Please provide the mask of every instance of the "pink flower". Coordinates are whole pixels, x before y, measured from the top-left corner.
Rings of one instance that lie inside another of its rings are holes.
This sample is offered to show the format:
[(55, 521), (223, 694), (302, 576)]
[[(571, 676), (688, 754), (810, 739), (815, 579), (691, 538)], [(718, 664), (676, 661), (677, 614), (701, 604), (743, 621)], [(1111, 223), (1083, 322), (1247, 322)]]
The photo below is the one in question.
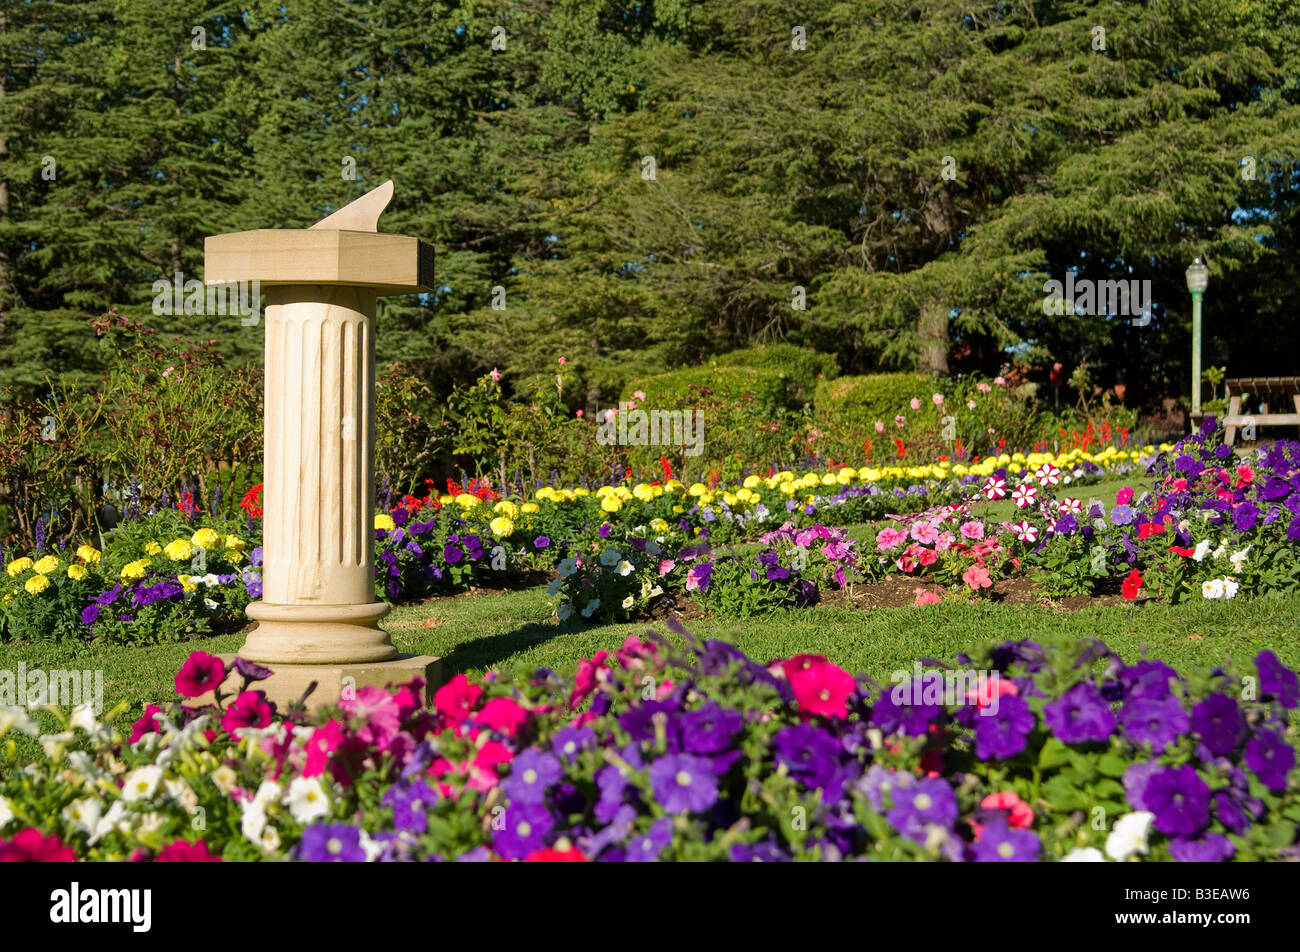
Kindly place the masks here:
[(502, 379), (502, 375), (496, 367), (494, 366), (493, 370), (490, 373), (490, 377), (494, 382), (498, 382)]
[(1058, 503), (1061, 514), (1070, 513), (1077, 515), (1082, 512), (1082, 504), (1079, 499), (1071, 497), (1067, 497)]
[(926, 522), (920, 522), (913, 526), (910, 532), (911, 538), (917, 542), (924, 544), (933, 544), (939, 537), (939, 531), (933, 524)]
[(994, 379), (994, 385), (1005, 387), (1007, 383), (1004, 377), (999, 376)]
[(562, 365), (566, 364), (567, 358), (563, 356), (558, 358), (558, 364)]
[(264, 691), (243, 691), (227, 710), (222, 718), (221, 725), (227, 732), (233, 734), (239, 728), (254, 728), (259, 729), (267, 726), (271, 723), (273, 711), (272, 705), (267, 701)]
[(1134, 495), (1134, 490), (1129, 487), (1124, 487), (1119, 490), (1116, 495), (1116, 505), (1127, 505), (1132, 499)]
[(454, 725), (467, 717), (483, 693), (482, 689), (476, 685), (471, 685), (464, 674), (458, 674), (437, 690), (434, 696), (434, 708)]
[(913, 411), (920, 411), (920, 402), (919, 398), (913, 397), (910, 401), (910, 406)]
[(1009, 812), (1008, 825), (1013, 828), (1026, 829), (1032, 826), (1034, 818), (1034, 813), (1031, 807), (1025, 802), (1013, 791), (1007, 791), (988, 795), (981, 801), (981, 807), (987, 810), (1004, 810)]
[(995, 699), (1005, 695), (1018, 695), (1018, 689), (1013, 681), (994, 673), (992, 677), (968, 692), (966, 696), (967, 702), (982, 710), (992, 704)]
[(194, 698), (216, 689), (224, 680), (226, 672), (225, 663), (218, 658), (201, 651), (193, 651), (175, 676), (174, 682), (177, 692), (187, 698)]
[(984, 538), (985, 528), (983, 523), (977, 520), (973, 520), (963, 524), (960, 529), (961, 535), (968, 540), (977, 541)]
[(976, 401), (971, 399), (967, 401), (968, 409), (974, 411), (977, 407)]
[(210, 853), (204, 840), (200, 839), (192, 844), (184, 840), (176, 840), (161, 850), (155, 861), (160, 862), (182, 862), (186, 863), (205, 862), (223, 862), (221, 857)]
[(896, 426), (900, 428), (904, 427), (905, 423), (905, 418), (901, 414), (894, 417)]
[(1057, 485), (1060, 481), (1060, 470), (1055, 466), (1049, 463), (1043, 463), (1034, 473), (1035, 478), (1037, 478), (1042, 486)]
[(937, 553), (932, 549), (921, 547), (915, 554), (920, 565), (924, 567), (932, 565), (937, 561), (938, 557)]
[(979, 589), (991, 587), (992, 583), (987, 567), (979, 565), (971, 565), (962, 576), (963, 580), (968, 584), (973, 591), (978, 592)]
[(990, 385), (986, 383), (981, 382), (977, 384), (977, 388), (980, 392), (985, 394), (989, 393), (992, 389)]
[(1018, 508), (1027, 508), (1031, 506), (1035, 503), (1037, 496), (1038, 489), (1028, 484), (1017, 486), (1011, 495)]
[(490, 700), (474, 716), (474, 721), (513, 738), (519, 729), (527, 721), (527, 713), (524, 708), (511, 698), (498, 697)]
[(585, 412), (581, 409), (577, 409), (579, 410), (576, 410), (576, 416), (580, 418), (583, 417), (584, 413)]
[(676, 562), (671, 559), (665, 559), (660, 561), (658, 569), (659, 576), (663, 576), (671, 572), (676, 567)]
[(940, 393), (933, 393), (932, 398), (933, 404), (937, 407), (941, 406), (944, 402), (944, 395)]
[(1023, 520), (1010, 525), (1011, 532), (1018, 540), (1025, 541), (1032, 543), (1037, 539), (1039, 533), (1037, 528), (1029, 522)]
[(990, 500), (1002, 498), (1006, 496), (1006, 480), (994, 477), (989, 477), (984, 484), (983, 491), (984, 495)]
[(941, 597), (937, 594), (925, 588), (917, 586), (914, 590), (915, 597), (914, 607), (920, 607), (931, 604), (937, 604), (941, 602)]
[(64, 845), (57, 834), (51, 834), (47, 837), (35, 828), (26, 828), (7, 841), (0, 839), (0, 862), (68, 863), (76, 861), (76, 855), (72, 848)]
[(633, 395), (636, 400), (642, 402), (646, 400), (646, 394), (642, 391), (636, 390)]
[(900, 530), (887, 527), (878, 532), (876, 538), (876, 547), (878, 551), (890, 551), (896, 548), (908, 538), (907, 532)]
[(152, 704), (147, 704), (143, 717), (133, 724), (129, 742), (133, 744), (146, 734), (159, 733), (160, 727), (157, 722), (157, 715), (162, 714), (164, 710)]
[(823, 655), (799, 655), (782, 662), (782, 668), (792, 689), (801, 714), (843, 718), (847, 716), (847, 700), (856, 688), (856, 682), (851, 674), (828, 661)]
[(498, 765), (508, 763), (513, 759), (513, 754), (508, 747), (497, 741), (489, 740), (482, 746), (470, 765), (469, 772), (468, 786), (483, 792), (490, 790), (499, 781)]
[(570, 699), (569, 707), (572, 711), (589, 695), (594, 691), (603, 672), (607, 673), (608, 669), (605, 663), (609, 656), (608, 651), (600, 650), (591, 659), (583, 659), (579, 662), (574, 678), (574, 687)]
[(657, 661), (658, 646), (653, 642), (644, 640), (635, 635), (629, 635), (622, 646), (614, 655), (623, 668), (644, 667), (646, 661)]
[(877, 433), (883, 433), (885, 428), (884, 422), (877, 420), (874, 425)]
[(306, 759), (301, 775), (307, 779), (323, 773), (332, 755), (341, 745), (344, 734), (343, 726), (338, 720), (331, 718), (326, 724), (315, 729), (304, 745)]

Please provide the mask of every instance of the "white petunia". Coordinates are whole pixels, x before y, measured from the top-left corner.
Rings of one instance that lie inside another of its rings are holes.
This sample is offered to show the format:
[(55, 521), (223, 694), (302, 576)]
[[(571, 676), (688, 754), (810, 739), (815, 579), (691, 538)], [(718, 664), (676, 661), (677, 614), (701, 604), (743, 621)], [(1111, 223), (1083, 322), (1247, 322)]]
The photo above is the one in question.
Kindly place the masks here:
[(572, 606), (568, 603), (563, 603), (557, 607), (557, 616), (559, 621), (564, 622), (572, 615)]
[(73, 801), (63, 808), (62, 815), (75, 831), (92, 835), (96, 832), (103, 814), (103, 803), (96, 796)]
[(268, 825), (262, 832), (259, 840), (260, 844), (265, 850), (273, 852), (278, 851), (281, 845), (281, 838), (275, 828)]
[(320, 818), (328, 815), (330, 808), (328, 798), (318, 778), (297, 777), (291, 783), (284, 801), (295, 821), (305, 826)]
[(0, 796), (0, 830), (3, 830), (14, 818), (14, 814), (9, 800), (3, 796)]
[(92, 735), (100, 725), (94, 715), (92, 704), (83, 704), (76, 707), (71, 716), (69, 724), (70, 728), (74, 730), (79, 728)]
[(1240, 587), (1238, 582), (1228, 577), (1225, 577), (1221, 580), (1224, 588), (1224, 599), (1232, 599), (1236, 595)]
[(632, 608), (635, 602), (634, 598), (629, 595), (623, 600), (622, 604), (622, 608), (627, 609)]
[(267, 817), (264, 804), (254, 802), (242, 804), (241, 831), (245, 837), (256, 844), (260, 843), (261, 837), (267, 824)]
[(590, 618), (595, 611), (599, 608), (600, 604), (599, 598), (593, 598), (581, 611), (582, 616), (585, 618)]
[(563, 581), (562, 579), (555, 579), (549, 583), (546, 590), (548, 595), (553, 597), (557, 595), (562, 587)]
[(1060, 860), (1062, 862), (1105, 862), (1105, 859), (1101, 851), (1093, 847), (1076, 847)]
[(1225, 587), (1222, 579), (1210, 579), (1202, 583), (1202, 594), (1205, 599), (1218, 599), (1224, 597)]
[(1239, 573), (1242, 571), (1252, 545), (1247, 545), (1244, 549), (1232, 552), (1229, 559), (1233, 566), (1234, 572)]
[(572, 557), (566, 557), (560, 561), (557, 570), (561, 578), (566, 578), (577, 572), (577, 560)]
[(625, 560), (620, 562), (618, 568), (618, 572), (620, 576), (625, 577), (633, 572), (634, 568), (630, 562)]
[(94, 833), (88, 838), (88, 845), (93, 846), (104, 836), (114, 831), (125, 833), (131, 830), (131, 816), (126, 810), (122, 801), (118, 800), (113, 803), (108, 810), (99, 820), (95, 827)]
[(46, 755), (50, 760), (61, 760), (63, 749), (76, 737), (72, 731), (67, 731), (54, 734), (42, 735), (39, 740)]
[(1147, 811), (1137, 811), (1126, 815), (1117, 820), (1113, 829), (1106, 841), (1105, 850), (1106, 854), (1117, 861), (1123, 861), (1137, 853), (1146, 854), (1148, 850), (1148, 834), (1155, 815)]
[(163, 777), (163, 769), (155, 765), (147, 765), (136, 769), (125, 777), (122, 789), (122, 797), (125, 802), (132, 802), (147, 800), (153, 796)]
[(1209, 540), (1203, 540), (1196, 545), (1192, 557), (1194, 561), (1199, 562), (1203, 561), (1210, 553), (1211, 545)]
[(213, 784), (224, 794), (229, 795), (238, 780), (237, 774), (230, 766), (223, 764), (212, 772), (209, 777)]
[(619, 564), (622, 558), (621, 553), (612, 546), (603, 551), (599, 558), (600, 563), (606, 567), (613, 567)]
[(13, 729), (32, 736), (37, 736), (40, 731), (39, 724), (29, 716), (26, 710), (22, 707), (0, 706), (0, 737)]

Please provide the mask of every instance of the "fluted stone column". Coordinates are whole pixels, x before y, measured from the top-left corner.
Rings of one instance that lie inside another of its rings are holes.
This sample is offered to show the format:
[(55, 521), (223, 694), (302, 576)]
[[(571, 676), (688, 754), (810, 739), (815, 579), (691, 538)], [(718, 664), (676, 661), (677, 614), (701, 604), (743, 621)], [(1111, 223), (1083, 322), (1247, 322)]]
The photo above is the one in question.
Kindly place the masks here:
[(435, 687), (439, 661), (429, 657), (402, 658), (378, 622), (390, 609), (374, 596), (374, 326), (377, 295), (425, 290), (432, 281), (432, 250), (412, 237), (376, 234), (377, 218), (392, 196), (389, 182), (307, 230), (263, 230), (210, 237), (205, 244), (205, 278), (209, 284), (255, 279), (267, 287), (265, 372), (263, 598), (249, 605), (245, 613), (257, 623), (238, 655), (271, 668), (275, 675), (259, 685), (278, 701), (295, 700), (313, 680), (318, 686), (311, 699), (316, 705), (336, 700), (351, 687), (403, 682), (418, 674)]

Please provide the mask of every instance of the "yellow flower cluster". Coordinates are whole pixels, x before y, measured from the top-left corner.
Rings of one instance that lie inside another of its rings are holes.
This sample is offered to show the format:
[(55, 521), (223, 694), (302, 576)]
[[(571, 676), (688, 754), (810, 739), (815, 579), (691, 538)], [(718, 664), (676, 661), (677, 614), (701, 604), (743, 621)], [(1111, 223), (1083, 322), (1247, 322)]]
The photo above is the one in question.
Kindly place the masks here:
[(78, 559), (89, 564), (97, 564), (101, 562), (102, 557), (102, 553), (89, 545), (81, 545), (76, 551), (76, 555)]

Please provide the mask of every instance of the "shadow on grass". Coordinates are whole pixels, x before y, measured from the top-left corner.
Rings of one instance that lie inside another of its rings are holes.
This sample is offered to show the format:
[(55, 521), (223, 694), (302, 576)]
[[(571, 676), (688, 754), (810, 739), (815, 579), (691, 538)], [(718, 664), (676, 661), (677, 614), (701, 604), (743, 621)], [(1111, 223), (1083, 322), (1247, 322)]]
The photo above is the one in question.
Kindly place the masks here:
[(552, 625), (535, 622), (529, 622), (509, 632), (487, 636), (458, 644), (452, 651), (442, 657), (442, 676), (444, 681), (458, 674), (473, 669), (488, 670), (515, 655), (571, 633)]

